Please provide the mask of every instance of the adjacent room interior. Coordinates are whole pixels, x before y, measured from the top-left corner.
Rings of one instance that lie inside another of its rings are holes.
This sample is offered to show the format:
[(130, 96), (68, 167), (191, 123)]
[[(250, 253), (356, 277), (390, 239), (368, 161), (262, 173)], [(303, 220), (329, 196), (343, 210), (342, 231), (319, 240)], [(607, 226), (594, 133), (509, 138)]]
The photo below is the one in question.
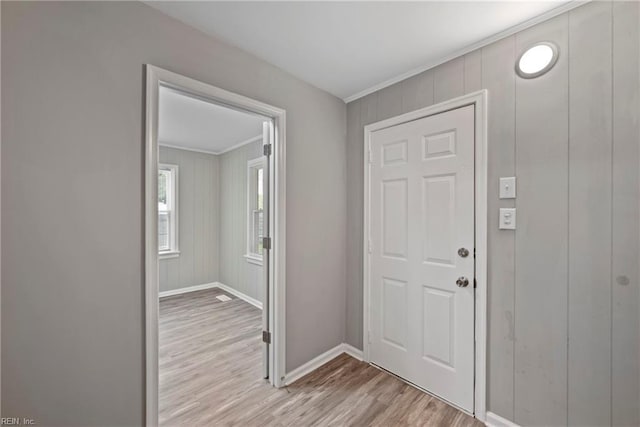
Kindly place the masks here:
[(263, 153), (263, 131), (271, 126), (267, 118), (234, 109), (161, 85), (159, 93), (158, 142), (158, 238), (159, 274), (159, 424), (164, 425), (185, 425), (189, 422), (203, 423), (202, 411), (209, 415), (224, 404), (231, 392), (265, 382), (265, 363), (262, 341), (263, 320), (262, 311), (266, 293), (262, 245), (265, 203), (264, 192), (265, 157)]

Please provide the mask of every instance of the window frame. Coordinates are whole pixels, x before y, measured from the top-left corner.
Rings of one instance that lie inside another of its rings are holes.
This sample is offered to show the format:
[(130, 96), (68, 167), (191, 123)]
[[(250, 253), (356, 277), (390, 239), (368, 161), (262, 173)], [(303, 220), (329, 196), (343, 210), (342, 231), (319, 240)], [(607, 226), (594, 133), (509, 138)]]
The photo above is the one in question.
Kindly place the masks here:
[[(170, 205), (167, 210), (170, 214), (169, 219), (169, 249), (165, 250), (161, 250), (158, 244), (158, 251), (159, 259), (166, 259), (178, 257), (180, 254), (178, 242), (179, 242), (179, 229), (178, 225), (179, 215), (179, 166), (175, 164), (162, 163), (158, 163), (158, 172), (165, 171), (170, 171), (171, 181), (168, 191), (170, 188), (170, 195), (168, 198), (168, 205)], [(158, 205), (158, 217), (161, 212)]]
[[(248, 263), (259, 265), (263, 265), (263, 255), (260, 253), (256, 253), (252, 250), (253, 242), (252, 238), (254, 231), (252, 217), (253, 217), (252, 200), (258, 196), (256, 185), (254, 194), (254, 188), (252, 185), (252, 172), (257, 169), (262, 169), (263, 177), (263, 186), (264, 188), (265, 170), (266, 163), (264, 155), (263, 156), (247, 161), (247, 197), (246, 214), (247, 218), (246, 225), (246, 251), (244, 256)], [(263, 204), (263, 213), (266, 207)]]

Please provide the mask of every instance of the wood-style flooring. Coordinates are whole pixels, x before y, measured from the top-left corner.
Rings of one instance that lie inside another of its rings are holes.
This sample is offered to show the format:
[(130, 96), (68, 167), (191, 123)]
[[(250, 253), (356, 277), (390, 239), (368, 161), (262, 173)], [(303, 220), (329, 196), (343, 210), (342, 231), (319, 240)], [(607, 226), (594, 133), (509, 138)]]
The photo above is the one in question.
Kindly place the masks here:
[[(384, 372), (344, 354), (285, 388), (275, 389), (262, 379), (260, 336), (261, 326), (261, 311), (249, 304), (216, 288), (160, 299), (160, 385), (159, 420), (163, 426), (346, 426), (483, 426), (480, 422), (439, 400), (412, 387)], [(222, 302), (215, 298), (222, 294), (229, 296), (232, 301)]]

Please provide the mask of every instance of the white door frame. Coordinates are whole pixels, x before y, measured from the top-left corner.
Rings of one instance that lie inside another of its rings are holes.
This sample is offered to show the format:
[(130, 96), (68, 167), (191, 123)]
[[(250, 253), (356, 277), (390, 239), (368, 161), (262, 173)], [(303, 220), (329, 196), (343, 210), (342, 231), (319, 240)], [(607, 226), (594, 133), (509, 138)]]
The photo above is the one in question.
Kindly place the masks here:
[(159, 86), (170, 87), (229, 107), (262, 115), (273, 120), (275, 131), (273, 152), (269, 159), (272, 172), (269, 182), (270, 187), (269, 226), (272, 242), (271, 256), (268, 257), (270, 299), (265, 304), (269, 304), (270, 322), (273, 327), (269, 358), (270, 383), (278, 388), (284, 386), (285, 364), (285, 271), (285, 241), (285, 209), (286, 205), (285, 192), (285, 146), (286, 114), (284, 110), (154, 66), (146, 63), (145, 204), (145, 346), (146, 426), (158, 426), (158, 318), (159, 312), (158, 289), (157, 214), (158, 121)]
[(474, 414), (477, 419), (485, 422), (486, 406), (486, 362), (487, 318), (487, 175), (488, 171), (487, 110), (488, 91), (482, 90), (441, 103), (364, 126), (364, 209), (363, 274), (364, 289), (363, 296), (363, 357), (365, 362), (370, 362), (370, 344), (369, 340), (370, 322), (370, 255), (369, 251), (370, 237), (370, 148), (372, 132), (431, 116), (462, 107), (471, 105), (475, 107), (475, 253), (475, 279), (477, 283), (475, 295), (475, 369)]

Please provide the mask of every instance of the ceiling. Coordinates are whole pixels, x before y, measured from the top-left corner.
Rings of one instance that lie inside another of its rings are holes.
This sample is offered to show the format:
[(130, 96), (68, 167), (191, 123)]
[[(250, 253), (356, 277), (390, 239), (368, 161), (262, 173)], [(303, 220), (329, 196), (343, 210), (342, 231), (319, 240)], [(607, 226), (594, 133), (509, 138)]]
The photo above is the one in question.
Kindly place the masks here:
[(393, 1), (319, 2), (302, 1), (296, 2), (243, 1), (223, 2), (160, 1), (147, 4), (194, 27), (230, 43), (342, 99), (349, 100), (364, 94), (369, 90), (433, 66), (475, 47), (482, 41), (504, 33), (540, 15), (572, 2), (564, 1), (511, 1), (449, 1), (397, 2)]
[(266, 119), (264, 118), (217, 105), (179, 92), (162, 86), (159, 91), (159, 125), (158, 138), (160, 145), (165, 145), (215, 153), (221, 153), (241, 143), (262, 135), (262, 124)]

